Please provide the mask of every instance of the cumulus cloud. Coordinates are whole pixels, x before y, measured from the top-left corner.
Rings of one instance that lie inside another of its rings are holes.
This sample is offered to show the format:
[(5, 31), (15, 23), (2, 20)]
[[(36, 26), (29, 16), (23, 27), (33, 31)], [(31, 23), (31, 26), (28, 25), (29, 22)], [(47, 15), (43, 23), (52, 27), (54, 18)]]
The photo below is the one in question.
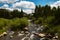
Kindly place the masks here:
[(12, 3), (20, 1), (27, 1), (25, 0), (0, 0), (0, 4), (1, 2), (4, 3)]
[(19, 11), (21, 11), (22, 8), (23, 12), (27, 13), (28, 14), (34, 12), (35, 8), (35, 4), (33, 2), (25, 1), (21, 1), (19, 2), (13, 3), (11, 7), (9, 6), (11, 5), (5, 4), (1, 7), (0, 8), (2, 8), (6, 9), (10, 11), (13, 11), (15, 9)]
[(57, 1), (52, 4), (49, 5), (52, 7), (56, 7), (56, 9), (59, 5), (60, 7), (60, 0), (58, 1)]
[(8, 8), (10, 6), (8, 4), (4, 4), (1, 8)]
[(9, 5), (8, 4), (4, 4), (4, 5), (0, 7), (0, 9), (6, 9), (10, 11), (11, 11), (15, 10), (13, 8), (9, 8)]
[(12, 5), (14, 6), (11, 6), (15, 9), (21, 10), (21, 9), (26, 13), (28, 14), (34, 12), (35, 6), (36, 5), (32, 2), (26, 1), (20, 1), (22, 2), (18, 2)]
[(14, 4), (13, 3), (13, 8), (22, 8), (31, 9), (35, 9), (35, 4), (33, 2), (25, 1), (20, 1), (22, 2), (18, 2)]
[(13, 3), (19, 0), (0, 0), (0, 2), (1, 2), (5, 3), (3, 2), (9, 3)]
[(5, 8), (9, 11), (13, 11), (15, 9), (11, 8)]
[(33, 13), (34, 13), (34, 10), (23, 10), (24, 12), (28, 14)]

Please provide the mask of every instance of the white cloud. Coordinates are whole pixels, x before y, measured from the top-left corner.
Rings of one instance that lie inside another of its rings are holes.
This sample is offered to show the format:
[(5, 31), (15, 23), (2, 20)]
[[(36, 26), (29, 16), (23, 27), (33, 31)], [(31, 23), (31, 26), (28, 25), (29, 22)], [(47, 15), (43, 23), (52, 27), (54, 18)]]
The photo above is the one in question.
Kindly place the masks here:
[(34, 10), (23, 10), (24, 12), (28, 14), (33, 13), (34, 13)]
[(35, 4), (33, 2), (25, 1), (20, 1), (22, 2), (18, 2), (12, 5), (14, 6), (11, 6), (15, 9), (21, 10), (21, 9), (26, 13), (28, 14), (33, 12), (35, 8)]
[(0, 2), (2, 2), (5, 3), (3, 2), (9, 3), (13, 3), (17, 1), (18, 0), (0, 0)]
[(22, 8), (23, 12), (27, 13), (28, 14), (34, 12), (35, 8), (35, 4), (32, 2), (26, 1), (22, 1), (20, 2), (13, 3), (11, 7), (7, 4), (5, 4), (1, 7), (0, 8), (6, 9), (10, 11), (14, 11), (12, 10), (17, 9), (19, 11), (21, 11)]
[(11, 8), (5, 8), (9, 11), (13, 11), (15, 9)]
[(13, 3), (13, 8), (18, 8), (16, 7), (22, 8), (33, 9), (35, 9), (35, 4), (33, 2), (25, 1), (20, 1), (22, 2), (18, 2), (14, 4)]
[(13, 3), (19, 1), (27, 1), (25, 0), (0, 0), (0, 4), (1, 2), (4, 3)]
[(9, 8), (9, 5), (8, 4), (4, 4), (4, 5), (0, 7), (0, 9), (7, 9), (9, 11), (13, 11), (14, 9), (13, 8)]
[(52, 4), (49, 5), (52, 7), (56, 7), (56, 9), (59, 5), (60, 7), (60, 0), (58, 1), (57, 1)]
[(1, 8), (8, 8), (10, 6), (8, 4), (4, 4)]

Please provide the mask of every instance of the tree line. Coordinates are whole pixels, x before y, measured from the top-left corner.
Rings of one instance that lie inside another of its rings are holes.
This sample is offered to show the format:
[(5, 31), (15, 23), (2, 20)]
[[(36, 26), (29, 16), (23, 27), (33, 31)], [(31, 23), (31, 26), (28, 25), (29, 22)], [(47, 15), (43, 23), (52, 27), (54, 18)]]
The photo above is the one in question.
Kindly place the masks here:
[(26, 13), (24, 13), (21, 9), (21, 12), (17, 10), (11, 11), (9, 11), (5, 9), (0, 9), (0, 18), (13, 19), (11, 18), (19, 17), (17, 18), (25, 17)]
[(51, 8), (49, 5), (42, 6), (38, 5), (40, 6), (36, 6), (35, 11), (35, 13), (31, 13), (34, 15), (32, 17), (34, 18), (32, 18), (34, 23), (41, 25), (43, 25), (45, 29), (44, 30), (45, 33), (54, 33), (52, 34), (56, 33), (60, 34), (60, 30), (59, 32), (60, 28), (60, 9), (59, 5), (56, 9), (56, 7)]
[(28, 15), (21, 10), (21, 12), (17, 11), (19, 10), (9, 11), (5, 9), (0, 9), (0, 34), (7, 30), (7, 28), (10, 28), (12, 32), (13, 31), (18, 31), (16, 30), (20, 31), (24, 30), (24, 28), (28, 26), (29, 22), (28, 23), (28, 18), (25, 16)]
[[(59, 6), (56, 8), (56, 7), (54, 7), (52, 8), (49, 5), (41, 6), (41, 5), (36, 6), (35, 10), (34, 10), (35, 12), (34, 13), (28, 14), (25, 13), (21, 10), (21, 12), (17, 10), (14, 10), (14, 11), (9, 11), (5, 9), (0, 9), (0, 28), (5, 27), (5, 25), (8, 25), (8, 26), (14, 26), (12, 28), (14, 30), (13, 28), (15, 27), (15, 30), (17, 30), (18, 28), (20, 29), (25, 27), (28, 26), (29, 22), (28, 22), (28, 19), (32, 19), (32, 22), (36, 24), (43, 25), (45, 29), (44, 29), (44, 32), (46, 32), (46, 33), (57, 33), (60, 34), (60, 18), (59, 17), (60, 17), (60, 7)], [(5, 24), (4, 24), (5, 21)], [(9, 23), (9, 22), (11, 22)], [(15, 23), (17, 23), (15, 24)], [(7, 21), (8, 20), (8, 21)], [(3, 26), (4, 25), (4, 26)], [(16, 27), (17, 27), (17, 28)], [(4, 29), (4, 28), (3, 29)]]

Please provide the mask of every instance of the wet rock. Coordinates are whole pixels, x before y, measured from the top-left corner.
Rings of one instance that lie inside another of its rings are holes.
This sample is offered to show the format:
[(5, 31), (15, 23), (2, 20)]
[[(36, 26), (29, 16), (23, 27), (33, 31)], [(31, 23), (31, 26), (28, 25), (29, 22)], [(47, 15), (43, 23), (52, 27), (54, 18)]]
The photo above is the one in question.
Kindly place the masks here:
[(30, 40), (30, 38), (29, 37), (25, 37), (21, 40)]

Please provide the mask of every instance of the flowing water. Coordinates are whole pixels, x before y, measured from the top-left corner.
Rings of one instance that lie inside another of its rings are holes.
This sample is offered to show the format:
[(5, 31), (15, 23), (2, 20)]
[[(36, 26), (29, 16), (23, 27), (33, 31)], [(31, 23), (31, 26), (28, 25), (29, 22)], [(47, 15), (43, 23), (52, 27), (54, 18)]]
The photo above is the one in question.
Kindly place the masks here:
[[(42, 40), (45, 39), (38, 36), (35, 34), (33, 33), (39, 33), (44, 30), (43, 29), (42, 27), (31, 22), (31, 20), (28, 21), (30, 22), (29, 25), (28, 32), (30, 33), (26, 34), (23, 33), (22, 35), (21, 33), (16, 35), (17, 36), (13, 36), (9, 35), (10, 32), (7, 33), (9, 34), (5, 37), (2, 37), (2, 39), (0, 37), (0, 40)], [(11, 37), (10, 38), (10, 36), (11, 36)]]

